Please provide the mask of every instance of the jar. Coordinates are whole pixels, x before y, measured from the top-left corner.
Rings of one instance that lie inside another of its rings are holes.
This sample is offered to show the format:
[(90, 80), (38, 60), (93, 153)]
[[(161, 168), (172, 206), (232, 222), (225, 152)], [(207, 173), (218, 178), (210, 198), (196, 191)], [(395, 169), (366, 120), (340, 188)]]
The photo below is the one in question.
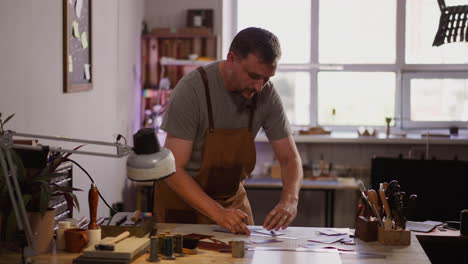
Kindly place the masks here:
[(68, 229), (72, 228), (71, 222), (67, 221), (60, 221), (58, 224), (58, 228), (56, 236), (56, 249), (59, 250), (64, 250), (65, 248), (65, 238), (64, 233), (66, 229)]

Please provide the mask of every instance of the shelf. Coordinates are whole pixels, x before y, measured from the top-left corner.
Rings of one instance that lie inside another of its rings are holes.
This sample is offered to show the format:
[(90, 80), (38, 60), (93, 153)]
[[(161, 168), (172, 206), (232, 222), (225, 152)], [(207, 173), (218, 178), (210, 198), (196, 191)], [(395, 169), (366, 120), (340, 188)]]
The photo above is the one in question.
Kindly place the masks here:
[(185, 60), (168, 58), (162, 57), (160, 60), (160, 65), (163, 66), (173, 65), (176, 66), (203, 66), (213, 62), (215, 61), (205, 61), (189, 60)]
[[(422, 137), (421, 134), (409, 134), (405, 137), (391, 137), (387, 138), (385, 134), (377, 137), (365, 136), (358, 136), (356, 132), (333, 132), (329, 135), (294, 135), (294, 139), (296, 143), (335, 143), (358, 144), (420, 144), (443, 145), (468, 145), (468, 135), (454, 136), (445, 138), (435, 137)], [(265, 134), (260, 134), (255, 138), (255, 142), (268, 142), (268, 139)]]
[[(167, 105), (171, 91), (182, 77), (199, 66), (203, 66), (213, 62), (217, 56), (217, 36), (211, 32), (209, 28), (153, 28), (152, 33), (142, 37), (141, 48), (142, 52), (141, 69), (141, 78), (140, 82), (143, 88), (142, 95), (144, 99), (141, 103), (140, 112), (143, 127), (153, 126), (154, 120), (158, 120)], [(195, 60), (195, 54), (199, 60)], [(164, 80), (163, 84), (160, 80)]]
[(196, 37), (201, 38), (207, 38), (211, 39), (216, 38), (216, 35), (215, 35), (211, 33), (202, 32), (198, 33), (194, 32), (192, 33), (186, 32), (188, 33), (172, 33), (168, 32), (170, 33), (153, 33), (142, 36), (144, 40), (145, 39), (164, 38), (166, 39), (171, 38), (192, 38)]

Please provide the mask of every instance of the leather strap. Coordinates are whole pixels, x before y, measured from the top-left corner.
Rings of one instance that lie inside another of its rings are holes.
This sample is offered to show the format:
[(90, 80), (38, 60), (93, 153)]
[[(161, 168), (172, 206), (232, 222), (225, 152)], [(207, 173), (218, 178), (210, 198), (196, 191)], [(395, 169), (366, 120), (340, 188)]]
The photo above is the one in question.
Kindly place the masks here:
[(205, 88), (205, 92), (207, 103), (208, 114), (209, 122), (209, 132), (213, 132), (214, 130), (214, 126), (212, 110), (211, 100), (209, 91), (208, 80), (206, 72), (203, 67), (198, 67), (197, 69), (200, 73)]
[[(197, 69), (201, 75), (205, 90), (205, 92), (207, 104), (209, 123), (209, 132), (213, 132), (214, 130), (214, 125), (211, 100), (209, 89), (208, 80), (206, 72), (203, 67), (198, 67)], [(257, 101), (257, 95), (256, 93), (252, 99), (253, 100), (252, 104), (250, 108), (249, 122), (248, 129), (250, 133), (252, 130), (254, 115), (256, 107)]]

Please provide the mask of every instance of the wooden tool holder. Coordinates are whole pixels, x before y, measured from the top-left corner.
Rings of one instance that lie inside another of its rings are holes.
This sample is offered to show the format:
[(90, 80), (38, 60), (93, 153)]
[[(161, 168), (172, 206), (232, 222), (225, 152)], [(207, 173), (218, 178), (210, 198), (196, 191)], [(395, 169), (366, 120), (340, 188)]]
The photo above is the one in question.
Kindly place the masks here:
[(355, 235), (361, 240), (366, 242), (377, 241), (378, 237), (377, 238), (378, 230), (378, 221), (376, 220), (372, 220), (363, 216), (358, 216), (356, 220), (355, 229)]
[[(139, 237), (139, 238), (143, 237), (147, 234), (152, 230), (153, 223), (151, 218), (142, 218), (137, 224), (133, 225), (116, 225), (111, 223), (111, 225), (105, 225), (105, 224), (100, 226), (102, 231), (101, 236), (103, 237), (101, 238), (110, 237), (114, 237), (126, 231), (130, 232), (131, 237), (132, 236)], [(132, 214), (133, 213), (129, 213), (129, 217), (128, 217), (130, 220), (130, 214)], [(125, 213), (120, 213), (123, 214)]]
[(407, 230), (396, 230), (392, 229), (390, 230), (386, 230), (382, 227), (378, 227), (378, 242), (384, 245), (410, 245), (411, 241), (411, 231)]

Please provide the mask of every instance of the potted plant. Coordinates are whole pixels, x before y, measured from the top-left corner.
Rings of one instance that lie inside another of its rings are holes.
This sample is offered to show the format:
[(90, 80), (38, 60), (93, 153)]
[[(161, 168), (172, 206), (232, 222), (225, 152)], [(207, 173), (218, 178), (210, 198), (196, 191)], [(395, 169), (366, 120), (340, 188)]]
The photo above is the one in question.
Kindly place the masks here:
[[(24, 204), (28, 212), (28, 216), (36, 246), (37, 253), (43, 253), (49, 251), (53, 237), (53, 233), (55, 222), (55, 209), (48, 207), (52, 198), (59, 196), (64, 196), (70, 211), (75, 207), (79, 210), (78, 200), (73, 192), (82, 190), (68, 186), (61, 186), (53, 182), (53, 178), (62, 177), (64, 173), (58, 173), (57, 169), (63, 162), (68, 160), (70, 153), (49, 153), (48, 149), (35, 150), (7, 149), (12, 155), (17, 171), (17, 176), (23, 199)], [(14, 238), (16, 220), (12, 210), (9, 210), (10, 214), (6, 216), (6, 231), (7, 229), (6, 239), (10, 240)], [(0, 136), (5, 135), (4, 124), (14, 116), (12, 115), (3, 121), (0, 114)], [(0, 175), (0, 192), (5, 193), (6, 191), (4, 176)], [(0, 170), (2, 174), (4, 170)]]

